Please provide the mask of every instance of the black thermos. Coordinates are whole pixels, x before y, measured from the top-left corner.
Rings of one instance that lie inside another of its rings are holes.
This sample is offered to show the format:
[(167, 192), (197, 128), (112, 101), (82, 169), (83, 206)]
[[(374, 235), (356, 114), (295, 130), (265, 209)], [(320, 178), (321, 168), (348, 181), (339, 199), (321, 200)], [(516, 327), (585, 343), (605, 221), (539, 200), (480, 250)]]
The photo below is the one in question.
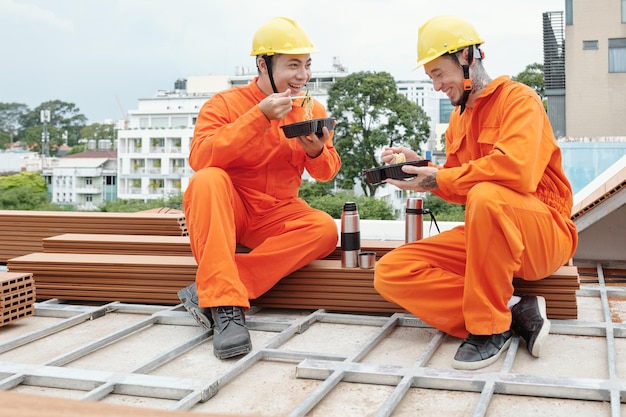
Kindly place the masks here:
[(343, 207), (341, 219), (341, 266), (345, 268), (358, 268), (358, 254), (360, 250), (361, 241), (360, 236), (360, 221), (356, 203), (354, 202), (346, 202)]

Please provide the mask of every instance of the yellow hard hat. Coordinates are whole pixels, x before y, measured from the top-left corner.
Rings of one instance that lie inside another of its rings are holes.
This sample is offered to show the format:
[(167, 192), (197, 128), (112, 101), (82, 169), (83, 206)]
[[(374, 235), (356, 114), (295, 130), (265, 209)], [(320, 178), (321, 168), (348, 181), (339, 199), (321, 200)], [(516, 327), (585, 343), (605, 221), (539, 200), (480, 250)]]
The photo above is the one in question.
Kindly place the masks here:
[(429, 20), (420, 27), (418, 32), (417, 55), (418, 65), (414, 68), (416, 69), (426, 64), (447, 53), (454, 53), (468, 46), (480, 44), (484, 42), (471, 24), (460, 18), (447, 15), (441, 15), (433, 18)]
[(267, 55), (271, 56), (277, 53), (297, 55), (295, 54), (307, 54), (319, 52), (313, 45), (302, 28), (293, 20), (285, 17), (277, 17), (270, 20), (258, 29), (253, 38), (251, 56)]

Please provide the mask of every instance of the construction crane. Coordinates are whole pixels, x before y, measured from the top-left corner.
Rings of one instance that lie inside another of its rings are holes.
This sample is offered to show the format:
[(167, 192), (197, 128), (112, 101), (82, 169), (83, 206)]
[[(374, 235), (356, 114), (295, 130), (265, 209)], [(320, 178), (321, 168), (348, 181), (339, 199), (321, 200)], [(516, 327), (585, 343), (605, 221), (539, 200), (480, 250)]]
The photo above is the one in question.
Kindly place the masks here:
[(124, 108), (118, 96), (116, 95), (115, 97), (121, 112), (123, 118), (122, 119), (122, 123), (123, 123), (121, 127), (123, 129), (127, 129), (128, 127), (128, 116), (124, 109)]

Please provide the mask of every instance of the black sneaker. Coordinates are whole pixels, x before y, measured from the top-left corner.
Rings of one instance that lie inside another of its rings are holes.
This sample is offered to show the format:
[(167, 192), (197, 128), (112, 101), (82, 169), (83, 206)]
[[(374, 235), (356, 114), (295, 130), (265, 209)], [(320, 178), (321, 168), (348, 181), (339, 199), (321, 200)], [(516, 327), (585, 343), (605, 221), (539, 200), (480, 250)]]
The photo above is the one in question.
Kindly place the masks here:
[(469, 370), (476, 370), (487, 366), (497, 361), (503, 352), (509, 347), (512, 337), (512, 333), (510, 330), (500, 334), (488, 335), (476, 335), (470, 334), (462, 343), (458, 349), (451, 365), (456, 369)]
[(545, 298), (540, 296), (525, 296), (521, 296), (521, 300), (511, 308), (512, 316), (512, 327), (516, 334), (525, 340), (529, 352), (535, 357), (539, 357), (541, 352), (541, 348), (550, 330), (550, 321), (547, 319)]
[(229, 358), (245, 354), (251, 351), (252, 346), (249, 332), (245, 323), (245, 315), (242, 307), (236, 307), (229, 306), (221, 307), (211, 308), (212, 317), (215, 325), (214, 326), (213, 343), (215, 356), (221, 359)]
[(178, 296), (186, 309), (199, 325), (209, 331), (212, 327), (211, 312), (209, 308), (205, 308), (199, 307), (199, 303), (195, 283), (178, 291)]

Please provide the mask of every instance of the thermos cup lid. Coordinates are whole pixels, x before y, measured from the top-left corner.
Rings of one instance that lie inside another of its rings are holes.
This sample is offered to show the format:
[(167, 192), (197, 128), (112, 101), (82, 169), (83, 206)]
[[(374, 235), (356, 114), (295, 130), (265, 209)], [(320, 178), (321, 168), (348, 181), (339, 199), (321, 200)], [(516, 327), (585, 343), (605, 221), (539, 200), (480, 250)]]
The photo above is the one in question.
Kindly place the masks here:
[(408, 198), (406, 202), (406, 208), (409, 209), (414, 209), (418, 208), (421, 209), (422, 207), (423, 202), (421, 198)]
[(343, 210), (346, 211), (356, 211), (357, 209), (357, 207), (356, 202), (346, 202), (345, 204), (344, 202)]

